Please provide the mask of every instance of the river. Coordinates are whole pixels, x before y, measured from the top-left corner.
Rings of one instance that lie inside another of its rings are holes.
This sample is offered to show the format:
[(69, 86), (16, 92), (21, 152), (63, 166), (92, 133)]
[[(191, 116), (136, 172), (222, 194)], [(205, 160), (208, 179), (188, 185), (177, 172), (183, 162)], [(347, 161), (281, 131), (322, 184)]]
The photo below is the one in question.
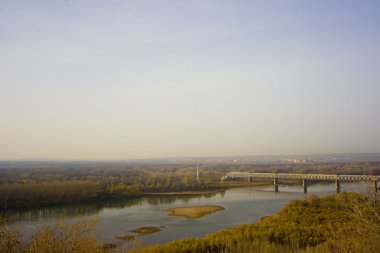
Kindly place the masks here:
[[(161, 227), (163, 229), (157, 233), (141, 236), (140, 239), (145, 245), (150, 244), (163, 243), (186, 237), (200, 237), (218, 230), (233, 227), (246, 223), (255, 223), (262, 217), (276, 212), (291, 200), (304, 199), (313, 194), (320, 196), (335, 194), (335, 184), (316, 184), (308, 187), (308, 194), (304, 194), (301, 186), (290, 186), (280, 185), (278, 193), (274, 192), (272, 186), (260, 186), (248, 188), (235, 188), (212, 194), (196, 195), (178, 195), (174, 196), (160, 195), (129, 200), (87, 204), (79, 204), (55, 207), (37, 208), (11, 212), (10, 222), (22, 231), (25, 239), (35, 232), (40, 225), (47, 224), (55, 224), (63, 219), (67, 222), (78, 222), (86, 220), (97, 220), (96, 228), (101, 238), (108, 243), (118, 243), (117, 236), (132, 235), (131, 230), (145, 226)], [(221, 205), (226, 209), (197, 219), (169, 216), (167, 209), (175, 207), (195, 205)], [(343, 183), (340, 191), (358, 191), (362, 192), (368, 190), (368, 185), (364, 183), (347, 184)]]

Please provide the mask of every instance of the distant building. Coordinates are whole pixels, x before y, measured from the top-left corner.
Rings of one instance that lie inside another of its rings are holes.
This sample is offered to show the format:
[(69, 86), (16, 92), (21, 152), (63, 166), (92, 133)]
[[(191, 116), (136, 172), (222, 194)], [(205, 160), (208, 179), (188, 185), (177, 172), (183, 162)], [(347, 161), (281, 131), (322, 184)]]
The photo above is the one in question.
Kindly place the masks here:
[(285, 159), (286, 162), (296, 164), (310, 164), (314, 163), (314, 160), (310, 159)]

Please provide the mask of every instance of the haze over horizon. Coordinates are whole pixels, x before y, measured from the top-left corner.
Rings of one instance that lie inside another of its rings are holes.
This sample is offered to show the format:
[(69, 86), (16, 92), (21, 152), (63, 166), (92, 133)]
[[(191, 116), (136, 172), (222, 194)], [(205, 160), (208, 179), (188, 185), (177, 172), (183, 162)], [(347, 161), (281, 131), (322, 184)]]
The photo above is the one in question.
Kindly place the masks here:
[(24, 159), (101, 160), (188, 156), (273, 155), (351, 153), (380, 153), (380, 28), (380, 2), (367, 0), (363, 1), (245, 1), (210, 0), (178, 1), (173, 0), (79, 1), (0, 1), (0, 159)]

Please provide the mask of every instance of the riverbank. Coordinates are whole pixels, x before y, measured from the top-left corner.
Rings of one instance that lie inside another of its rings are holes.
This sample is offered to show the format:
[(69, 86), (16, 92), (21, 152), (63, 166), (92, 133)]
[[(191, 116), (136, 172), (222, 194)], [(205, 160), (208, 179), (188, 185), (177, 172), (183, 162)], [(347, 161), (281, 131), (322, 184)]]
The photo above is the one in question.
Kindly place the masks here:
[[(99, 234), (105, 242), (118, 245), (122, 241), (132, 239), (124, 236), (134, 236), (145, 245), (162, 244), (185, 237), (201, 237), (219, 230), (246, 223), (250, 221), (258, 221), (261, 216), (275, 213), (290, 200), (298, 198), (304, 198), (305, 194), (277, 194), (270, 190), (266, 192), (259, 189), (245, 187), (232, 189), (215, 194), (191, 195), (163, 195), (131, 199), (124, 201), (107, 201), (98, 203), (80, 204), (75, 204), (49, 208), (39, 208), (8, 212), (8, 222), (21, 228), (28, 227), (37, 228), (46, 224), (47, 219), (53, 223), (58, 223), (63, 216), (67, 222), (73, 223), (96, 219), (99, 221)], [(219, 205), (225, 207), (225, 210), (195, 220), (179, 217), (169, 216), (167, 210), (176, 207), (203, 206), (205, 205)], [(156, 227), (163, 228), (160, 232), (145, 236), (138, 236), (131, 231), (143, 227)], [(35, 229), (28, 229), (28, 235), (32, 235)]]
[[(258, 182), (252, 183), (247, 183), (235, 182), (233, 183), (227, 183), (204, 185), (200, 185), (206, 190), (200, 190), (188, 191), (190, 190), (167, 192), (140, 192), (132, 191), (126, 186), (119, 186), (111, 191), (107, 191), (97, 192), (92, 194), (88, 193), (77, 194), (71, 193), (73, 196), (63, 194), (58, 198), (54, 198), (47, 192), (40, 191), (41, 196), (34, 196), (34, 199), (29, 199), (25, 198), (12, 200), (11, 196), (3, 201), (3, 205), (0, 205), (0, 213), (3, 212), (21, 210), (32, 209), (46, 207), (54, 207), (75, 204), (84, 204), (99, 203), (107, 201), (121, 201), (141, 198), (142, 197), (146, 197), (164, 195), (172, 196), (179, 195), (199, 195), (216, 194), (232, 188), (253, 187), (266, 185), (269, 183), (262, 183)], [(27, 193), (27, 188), (23, 190)], [(25, 184), (21, 187), (27, 187)], [(44, 198), (47, 193), (48, 197)], [(19, 190), (17, 194), (21, 194)]]
[[(8, 221), (12, 225), (21, 229), (24, 234), (23, 238), (29, 238), (37, 232), (37, 228), (47, 225), (47, 221), (51, 224), (60, 223), (63, 216), (69, 224), (80, 223), (96, 219), (98, 223), (97, 227), (98, 233), (103, 242), (118, 245), (131, 238), (125, 236), (136, 236), (136, 242), (145, 245), (163, 244), (184, 238), (200, 238), (220, 230), (239, 226), (243, 224), (259, 222), (260, 218), (276, 213), (291, 201), (298, 199), (312, 199), (312, 194), (305, 194), (297, 187), (288, 186), (287, 192), (274, 193), (271, 186), (260, 188), (239, 188), (227, 190), (222, 194), (200, 195), (187, 195), (171, 196), (164, 195), (151, 197), (137, 198), (133, 200), (105, 202), (96, 204), (74, 205), (62, 207), (46, 208), (16, 212), (11, 212)], [(180, 217), (168, 216), (168, 209), (179, 207), (204, 206), (205, 205), (219, 205), (225, 207), (225, 210), (193, 220)], [(311, 192), (319, 195), (334, 194), (333, 184), (333, 185), (312, 187)], [(131, 232), (142, 227), (153, 227), (162, 228), (160, 232), (141, 236)], [(28, 239), (23, 242), (28, 243)]]
[(151, 253), (220, 252), (228, 253), (243, 252), (251, 252), (282, 253), (288, 252), (299, 253), (314, 253), (347, 252), (358, 253), (364, 252), (373, 253), (378, 252), (380, 245), (380, 219), (377, 218), (380, 213), (380, 200), (355, 193), (342, 193), (321, 198), (313, 196), (304, 201), (298, 200), (292, 201), (275, 214), (264, 218), (254, 224), (247, 224), (234, 228), (222, 230), (208, 235), (202, 238), (187, 238), (173, 241), (163, 245), (155, 245), (131, 251), (135, 253)]
[[(195, 252), (199, 253), (214, 252), (232, 253), (241, 252), (251, 252), (282, 253), (288, 252), (299, 253), (311, 253), (346, 252), (357, 253), (362, 252), (373, 253), (378, 252), (380, 245), (380, 222), (378, 218), (380, 211), (380, 204), (378, 196), (367, 196), (354, 193), (342, 193), (321, 198), (312, 196), (305, 200), (295, 200), (284, 206), (280, 211), (253, 224), (246, 224), (233, 228), (221, 230), (200, 238), (188, 238), (172, 241), (163, 245), (156, 245), (120, 252), (139, 253), (176, 253)], [(0, 233), (0, 252), (48, 252), (53, 247), (58, 252), (72, 251), (79, 252), (90, 252), (109, 253), (111, 249), (117, 245), (105, 244), (97, 239), (92, 225), (87, 223), (50, 225), (41, 228), (32, 236), (32, 241), (21, 245), (18, 243), (22, 235), (8, 226), (0, 218), (0, 231), (6, 231), (6, 233)], [(149, 234), (159, 231), (154, 227), (142, 227), (134, 231)], [(135, 239), (132, 237), (120, 237), (119, 239), (126, 241)]]

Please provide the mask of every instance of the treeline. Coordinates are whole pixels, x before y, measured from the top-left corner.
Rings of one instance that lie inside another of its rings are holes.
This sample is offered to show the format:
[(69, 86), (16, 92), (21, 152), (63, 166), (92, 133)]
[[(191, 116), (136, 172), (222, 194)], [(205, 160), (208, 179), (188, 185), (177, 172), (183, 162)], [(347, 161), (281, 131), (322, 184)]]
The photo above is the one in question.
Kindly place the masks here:
[[(137, 164), (106, 162), (71, 163), (67, 162), (58, 162), (40, 163), (25, 162), (21, 163), (13, 162), (5, 163), (0, 161), (0, 183), (17, 183), (34, 182), (57, 181), (82, 180), (105, 180), (114, 182), (122, 178), (124, 182), (132, 183), (144, 182), (139, 179), (148, 177), (157, 178), (157, 175), (163, 174), (173, 176), (188, 177), (184, 181), (189, 179), (194, 180), (196, 176), (196, 166), (192, 164)], [(313, 164), (242, 164), (237, 163), (231, 164), (200, 164), (200, 176), (201, 180), (206, 181), (217, 182), (227, 172), (234, 170), (239, 171), (262, 172), (287, 173), (313, 173), (336, 174), (369, 174), (380, 175), (380, 162), (362, 162), (360, 163), (335, 163)], [(162, 184), (166, 180), (162, 179)]]
[(0, 210), (19, 208), (84, 202), (114, 200), (120, 200), (138, 197), (144, 194), (150, 193), (191, 191), (217, 189), (229, 187), (226, 185), (220, 184), (218, 180), (213, 180), (212, 176), (208, 176), (204, 174), (201, 180), (197, 182), (195, 174), (194, 176), (187, 170), (164, 171), (160, 170), (148, 172), (144, 170), (138, 173), (133, 173), (129, 176), (111, 177), (105, 177), (89, 179), (42, 181), (38, 182), (34, 181), (4, 182), (0, 183)]
[(83, 180), (71, 180), (69, 181), (64, 181), (42, 182), (41, 183), (31, 182), (21, 184), (17, 183), (12, 183), (0, 184), (0, 210), (4, 210), (17, 208), (30, 207), (44, 206), (62, 204), (66, 204), (104, 200), (121, 199), (135, 197), (139, 196), (139, 193), (133, 187), (127, 186), (120, 187), (111, 185), (107, 185), (103, 182), (99, 181)]
[(283, 173), (310, 173), (345, 174), (380, 174), (380, 165), (376, 163), (319, 164), (297, 165), (227, 165), (209, 164), (200, 166), (199, 181), (196, 177), (196, 168), (187, 164), (151, 165), (145, 168), (140, 165), (125, 165), (118, 163), (109, 168), (109, 163), (72, 163), (47, 164), (43, 166), (39, 163), (35, 164), (29, 163), (16, 165), (12, 164), (0, 164), (0, 210), (36, 206), (52, 205), (83, 202), (133, 198), (149, 193), (209, 190), (230, 187), (225, 184), (220, 184), (221, 177), (228, 171), (272, 172)]
[[(196, 166), (185, 164), (176, 164), (164, 165), (160, 164), (152, 165), (147, 165), (141, 164), (137, 165), (125, 163), (114, 163), (94, 162), (82, 164), (83, 163), (65, 163), (53, 162), (45, 164), (41, 162), (36, 164), (32, 163), (4, 163), (0, 162), (0, 183), (23, 182), (34, 181), (32, 182), (54, 181), (77, 180), (93, 180), (97, 179), (115, 180), (128, 177), (132, 180), (138, 179), (147, 176), (154, 176), (158, 174), (164, 174), (196, 177)], [(209, 180), (219, 180), (224, 171), (204, 166), (201, 166), (200, 170), (202, 178)]]

